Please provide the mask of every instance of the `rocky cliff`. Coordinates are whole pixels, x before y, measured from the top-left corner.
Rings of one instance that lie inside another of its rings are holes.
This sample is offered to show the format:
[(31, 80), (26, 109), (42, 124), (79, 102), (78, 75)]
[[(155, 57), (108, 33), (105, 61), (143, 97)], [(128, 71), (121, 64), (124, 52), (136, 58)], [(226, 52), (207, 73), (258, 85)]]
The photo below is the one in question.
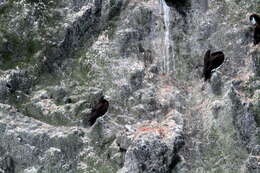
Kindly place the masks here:
[[(97, 0), (0, 0), (0, 172), (7, 173), (162, 173), (258, 173), (260, 169), (260, 140), (259, 136), (260, 116), (260, 45), (253, 45), (253, 29), (249, 22), (248, 18), (251, 13), (260, 13), (260, 0), (165, 0)], [(216, 71), (207, 83), (202, 78), (203, 58), (207, 49), (224, 52), (226, 58), (222, 66)], [(102, 95), (107, 97), (110, 105), (107, 113), (98, 119), (92, 127), (85, 127), (82, 122)]]

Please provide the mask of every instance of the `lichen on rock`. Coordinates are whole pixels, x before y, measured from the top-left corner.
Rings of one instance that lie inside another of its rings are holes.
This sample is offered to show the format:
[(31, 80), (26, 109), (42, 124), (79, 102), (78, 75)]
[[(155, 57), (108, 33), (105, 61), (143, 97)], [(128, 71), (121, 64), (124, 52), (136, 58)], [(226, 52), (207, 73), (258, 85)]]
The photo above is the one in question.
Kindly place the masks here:
[[(50, 1), (44, 0), (0, 0), (0, 172), (19, 172), (38, 173), (49, 172), (128, 173), (144, 172), (169, 173), (184, 173), (213, 172), (230, 173), (234, 172), (255, 173), (259, 170), (259, 124), (260, 120), (259, 69), (259, 45), (253, 45), (253, 30), (247, 18), (252, 13), (259, 13), (259, 0), (238, 0), (221, 1), (205, 0), (193, 1), (145, 0), (141, 1), (131, 0), (96, 0), (86, 1), (54, 0)], [(224, 52), (226, 58), (222, 66), (214, 72), (210, 80), (206, 82), (201, 78), (204, 54), (207, 49)], [(101, 96), (106, 96), (109, 103), (108, 111), (90, 127), (83, 126), (82, 120), (88, 115)]]

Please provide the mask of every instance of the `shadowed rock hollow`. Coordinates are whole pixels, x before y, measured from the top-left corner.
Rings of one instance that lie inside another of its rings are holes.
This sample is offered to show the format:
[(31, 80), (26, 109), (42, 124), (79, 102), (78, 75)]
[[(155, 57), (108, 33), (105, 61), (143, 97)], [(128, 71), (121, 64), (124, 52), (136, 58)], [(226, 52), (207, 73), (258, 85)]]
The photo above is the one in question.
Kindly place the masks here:
[[(58, 173), (62, 172), (75, 173), (204, 173), (258, 173), (260, 169), (259, 164), (260, 140), (259, 136), (260, 112), (260, 46), (253, 44), (253, 30), (248, 18), (251, 13), (260, 13), (260, 0), (226, 0), (167, 1), (161, 0), (99, 0), (83, 1), (55, 0), (51, 1), (41, 0), (34, 1), (0, 0), (0, 172), (11, 173)], [(209, 82), (204, 82), (202, 77), (204, 53), (208, 50), (225, 52), (225, 60), (221, 68), (214, 72)], [(108, 113), (97, 119), (93, 126), (85, 128), (82, 121), (104, 94), (109, 102)]]

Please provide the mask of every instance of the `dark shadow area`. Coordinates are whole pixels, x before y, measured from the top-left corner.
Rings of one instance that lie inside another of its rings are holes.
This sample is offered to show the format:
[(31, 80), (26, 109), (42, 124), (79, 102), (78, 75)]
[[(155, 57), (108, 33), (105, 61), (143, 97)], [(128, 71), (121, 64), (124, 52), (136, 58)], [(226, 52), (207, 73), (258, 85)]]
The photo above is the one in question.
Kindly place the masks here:
[(15, 165), (14, 161), (11, 156), (5, 156), (3, 160), (1, 161), (0, 166), (0, 173), (1, 173), (1, 169), (3, 170), (4, 172), (5, 173), (15, 173)]
[(172, 159), (172, 161), (170, 165), (170, 170), (173, 170), (180, 161), (181, 163), (181, 158), (177, 153)]

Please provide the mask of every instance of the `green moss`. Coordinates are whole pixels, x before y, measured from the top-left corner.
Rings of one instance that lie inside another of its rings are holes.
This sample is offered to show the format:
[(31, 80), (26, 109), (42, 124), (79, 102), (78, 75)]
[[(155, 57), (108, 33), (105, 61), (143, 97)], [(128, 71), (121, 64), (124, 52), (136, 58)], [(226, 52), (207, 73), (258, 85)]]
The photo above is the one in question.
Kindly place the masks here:
[(97, 158), (93, 157), (88, 157), (84, 160), (85, 164), (89, 167), (88, 168), (83, 170), (78, 170), (80, 171), (84, 171), (88, 173), (116, 173), (117, 170), (116, 169), (112, 167), (110, 162), (106, 161), (103, 159), (101, 160)]
[(260, 81), (260, 78), (255, 76), (251, 76), (253, 77), (249, 77), (251, 78), (243, 84), (243, 90), (245, 93), (247, 97), (251, 97), (253, 96), (255, 91), (259, 89), (260, 89), (260, 86), (256, 85), (256, 83), (259, 79)]
[(64, 112), (57, 110), (49, 110), (49, 114), (47, 115), (45, 115), (43, 114), (41, 109), (32, 103), (27, 103), (29, 104), (24, 104), (22, 110), (23, 108), (22, 112), (27, 116), (32, 117), (39, 120), (47, 123), (52, 125), (59, 126), (70, 126), (72, 121), (71, 120), (68, 116), (67, 118), (66, 115), (72, 115), (68, 112)]
[[(0, 40), (0, 53), (3, 60), (3, 64), (0, 68), (5, 70), (19, 66), (29, 66), (34, 64), (40, 60), (34, 55), (38, 52), (43, 49), (43, 45), (47, 47), (61, 39), (57, 37), (61, 34), (59, 34), (58, 26), (62, 25), (62, 16), (57, 13), (54, 9), (59, 7), (61, 3), (60, 1), (32, 0), (27, 0), (22, 2), (17, 0), (10, 0), (4, 5), (0, 8)], [(6, 44), (8, 44), (10, 48), (6, 49)], [(54, 29), (53, 26), (57, 26)], [(3, 40), (7, 40), (4, 43)], [(50, 40), (53, 43), (49, 43)]]
[(4, 15), (9, 11), (12, 6), (13, 5), (9, 2), (10, 3), (7, 3), (1, 6), (0, 9), (0, 16)]
[(257, 9), (255, 9), (256, 13), (260, 13), (260, 0), (256, 0), (255, 4), (256, 2), (256, 4), (255, 8)]
[[(107, 34), (109, 39), (112, 39), (116, 30), (117, 26), (117, 24), (116, 20), (109, 20), (108, 23), (109, 23), (107, 29)], [(119, 17), (114, 17), (117, 18)]]
[(257, 106), (256, 106), (254, 110), (255, 114), (255, 120), (257, 124), (257, 127), (260, 127), (260, 104)]
[(260, 127), (260, 95), (258, 95), (257, 97), (256, 95), (255, 102), (253, 108), (254, 115), (256, 124), (257, 124), (257, 127)]
[(37, 40), (32, 38), (34, 36), (28, 36), (28, 38), (23, 38), (19, 37), (16, 33), (12, 32), (11, 33), (7, 32), (6, 32), (4, 33), (3, 34), (6, 41), (0, 43), (0, 52), (2, 56), (3, 64), (0, 68), (2, 69), (6, 69), (15, 68), (16, 66), (23, 67), (25, 63), (26, 65), (35, 64), (38, 60), (33, 59), (34, 54), (42, 48), (42, 46), (41, 42)]
[[(232, 123), (232, 117), (225, 117), (229, 115), (227, 113), (225, 116), (219, 117), (219, 119), (214, 122), (211, 128), (207, 130), (207, 132), (203, 138), (201, 145), (200, 151), (193, 151), (196, 152), (202, 152), (201, 159), (196, 162), (196, 167), (199, 169), (203, 168), (205, 170), (199, 172), (216, 173), (235, 173), (240, 172), (241, 166), (243, 165), (244, 161), (248, 156), (246, 149), (241, 145), (237, 137), (237, 133)], [(193, 171), (195, 172), (199, 170)]]
[[(108, 60), (107, 60), (99, 54), (99, 52), (92, 50), (80, 49), (75, 56), (76, 60), (73, 65), (73, 70), (66, 72), (70, 74), (70, 78), (74, 80), (77, 80), (81, 85), (86, 86), (92, 86), (104, 88), (111, 88), (113, 84), (112, 79), (112, 75)], [(107, 80), (98, 80), (100, 81), (95, 80), (96, 78), (101, 79), (104, 75), (105, 73), (106, 79)]]

